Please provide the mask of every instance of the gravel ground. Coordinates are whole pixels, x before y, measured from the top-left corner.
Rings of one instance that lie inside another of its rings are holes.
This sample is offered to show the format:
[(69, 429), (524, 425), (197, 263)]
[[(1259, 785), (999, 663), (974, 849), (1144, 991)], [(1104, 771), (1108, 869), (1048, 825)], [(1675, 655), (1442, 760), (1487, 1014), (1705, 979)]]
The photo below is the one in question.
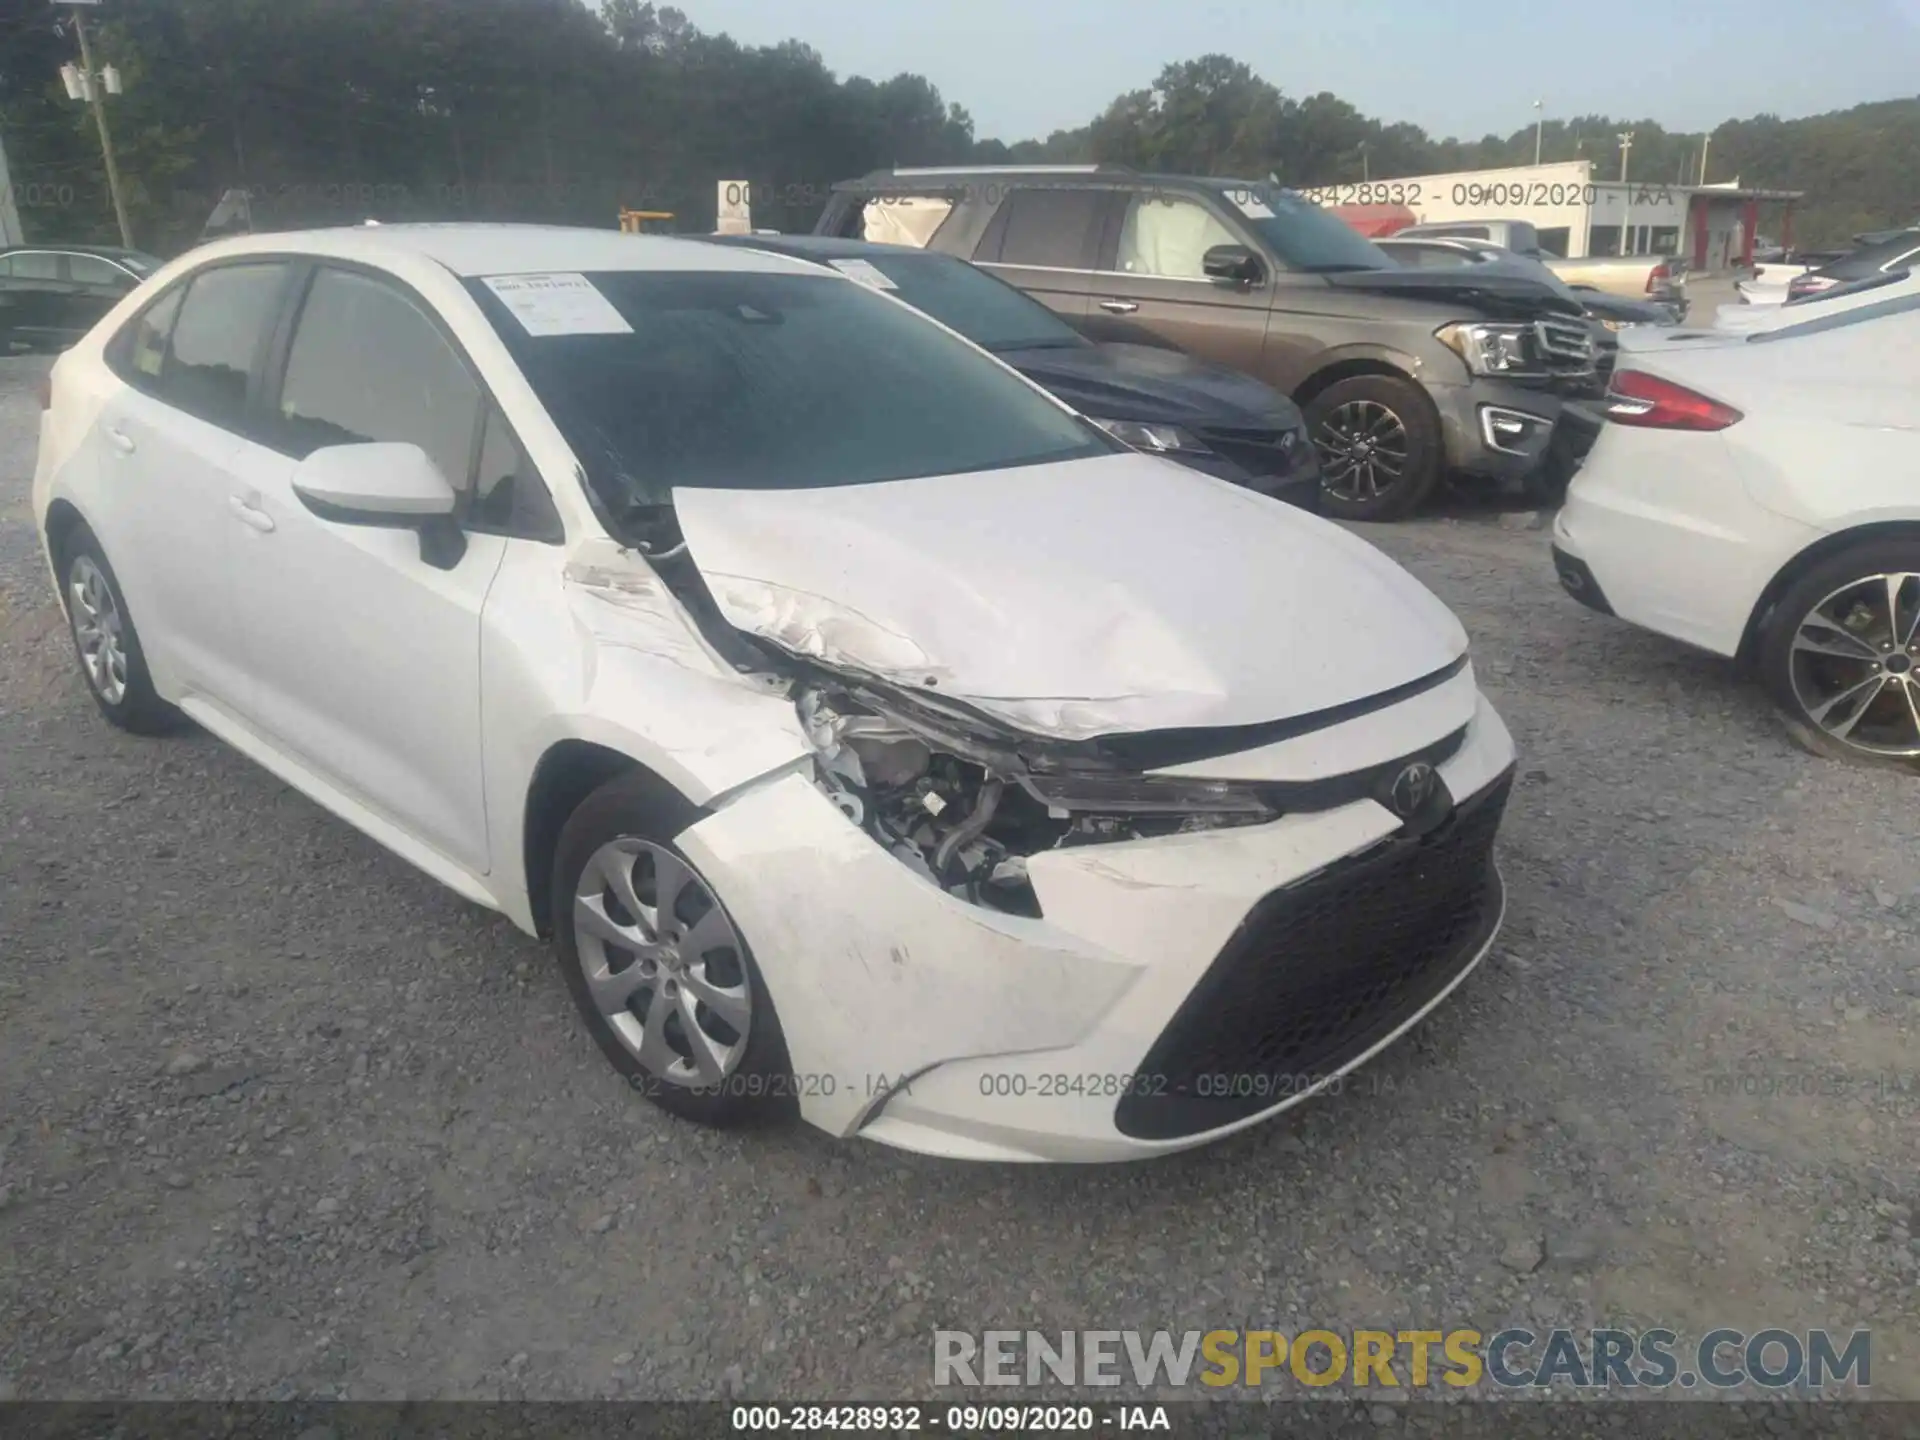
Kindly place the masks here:
[(1497, 956), (1359, 1085), (1214, 1149), (1131, 1168), (963, 1167), (793, 1132), (719, 1136), (679, 1125), (631, 1095), (597, 1056), (543, 948), (442, 890), (207, 736), (143, 742), (108, 729), (85, 699), (27, 525), (39, 359), (0, 360), (0, 1026), (0, 1397), (895, 1397), (929, 1392), (932, 1329), (1578, 1325), (1873, 1327), (1875, 1393), (1920, 1398), (1916, 1143), (1920, 826), (1914, 783), (1803, 757), (1723, 664), (1585, 612), (1557, 592), (1536, 517), (1469, 509), (1369, 533), (1461, 614), (1523, 759), (1502, 847), (1511, 911)]

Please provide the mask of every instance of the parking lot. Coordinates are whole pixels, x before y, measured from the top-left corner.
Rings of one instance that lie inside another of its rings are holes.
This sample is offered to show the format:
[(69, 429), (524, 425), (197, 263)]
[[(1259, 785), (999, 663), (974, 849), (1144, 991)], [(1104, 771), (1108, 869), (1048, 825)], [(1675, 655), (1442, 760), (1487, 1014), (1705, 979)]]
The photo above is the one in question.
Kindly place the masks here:
[(963, 1167), (793, 1131), (719, 1135), (674, 1122), (628, 1092), (593, 1048), (543, 947), (441, 888), (206, 735), (144, 742), (108, 728), (89, 704), (30, 532), (37, 358), (0, 359), (0, 1139), (0, 1397), (877, 1397), (928, 1394), (935, 1328), (1430, 1328), (1585, 1325), (1873, 1330), (1873, 1393), (1920, 1400), (1920, 1243), (1911, 1227), (1920, 1193), (1920, 782), (1823, 763), (1792, 749), (1756, 694), (1720, 662), (1582, 610), (1557, 589), (1540, 517), (1455, 498), (1426, 519), (1364, 532), (1449, 603), (1472, 634), (1478, 672), (1522, 752), (1501, 850), (1510, 910), (1496, 953), (1425, 1025), (1334, 1096), (1217, 1147), (1133, 1168)]

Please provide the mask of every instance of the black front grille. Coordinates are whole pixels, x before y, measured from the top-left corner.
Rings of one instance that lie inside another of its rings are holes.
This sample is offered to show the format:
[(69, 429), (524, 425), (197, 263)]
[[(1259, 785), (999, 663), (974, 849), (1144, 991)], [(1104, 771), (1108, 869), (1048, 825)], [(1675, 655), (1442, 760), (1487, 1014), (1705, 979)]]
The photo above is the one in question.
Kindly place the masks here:
[(1308, 1089), (1384, 1039), (1439, 994), (1481, 950), (1498, 919), (1502, 895), (1491, 852), (1511, 786), (1512, 771), (1458, 807), (1445, 824), (1421, 837), (1397, 836), (1259, 901), (1137, 1068), (1142, 1082), (1120, 1100), (1115, 1117), (1120, 1132), (1138, 1139), (1168, 1139), (1204, 1132), (1256, 1114)]
[(1201, 429), (1198, 433), (1208, 446), (1253, 476), (1260, 477), (1290, 474), (1316, 455), (1305, 431), (1212, 427)]

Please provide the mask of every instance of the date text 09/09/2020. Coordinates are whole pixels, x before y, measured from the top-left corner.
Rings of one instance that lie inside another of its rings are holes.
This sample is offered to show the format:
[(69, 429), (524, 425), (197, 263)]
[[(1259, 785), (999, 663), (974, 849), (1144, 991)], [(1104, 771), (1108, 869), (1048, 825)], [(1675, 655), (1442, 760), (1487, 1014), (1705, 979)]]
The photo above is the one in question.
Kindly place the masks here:
[(931, 1405), (907, 1404), (851, 1404), (735, 1405), (730, 1414), (730, 1431), (740, 1433), (874, 1432), (893, 1434), (923, 1431), (964, 1435), (987, 1433), (1072, 1433), (1107, 1429), (1123, 1431), (1168, 1431), (1173, 1429), (1165, 1406), (1150, 1404), (1074, 1405)]

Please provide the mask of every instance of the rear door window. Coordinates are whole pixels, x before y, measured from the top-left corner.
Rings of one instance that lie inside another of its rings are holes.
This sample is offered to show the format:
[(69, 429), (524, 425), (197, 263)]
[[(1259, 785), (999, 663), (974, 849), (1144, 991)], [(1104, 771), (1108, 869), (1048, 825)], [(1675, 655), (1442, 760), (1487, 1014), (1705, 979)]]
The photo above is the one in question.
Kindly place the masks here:
[(155, 392), (162, 400), (219, 427), (241, 433), (247, 426), (249, 388), (267, 337), (279, 314), (289, 270), (284, 261), (228, 264), (200, 272), (190, 282), (179, 314), (172, 324), (168, 351)]
[(126, 290), (132, 288), (135, 282), (126, 271), (98, 256), (75, 254), (68, 257), (70, 278), (77, 283), (100, 289)]
[(151, 389), (160, 383), (171, 335), (186, 291), (184, 286), (176, 286), (135, 318), (116, 368), (142, 388)]
[(1060, 269), (1091, 270), (1104, 191), (1050, 187), (1014, 189), (1004, 201), (1003, 212), (996, 216), (982, 251), (991, 248), (997, 230), (998, 246), (994, 254), (982, 253), (978, 258), (1007, 265)]

